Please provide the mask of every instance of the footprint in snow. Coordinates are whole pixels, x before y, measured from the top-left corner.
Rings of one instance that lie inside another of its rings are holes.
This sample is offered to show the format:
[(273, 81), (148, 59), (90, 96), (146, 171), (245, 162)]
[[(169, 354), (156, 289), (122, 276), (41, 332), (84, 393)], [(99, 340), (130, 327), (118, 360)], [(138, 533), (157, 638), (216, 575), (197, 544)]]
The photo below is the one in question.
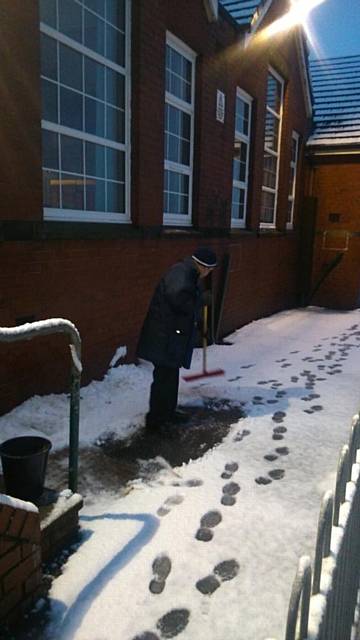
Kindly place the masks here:
[(278, 457), (276, 454), (266, 454), (264, 457), (264, 459), (271, 462), (272, 462), (279, 458)]
[(236, 503), (236, 499), (234, 496), (239, 492), (241, 488), (238, 484), (234, 482), (230, 482), (223, 486), (222, 493), (223, 491), (223, 495), (221, 499), (221, 503), (225, 506), (232, 506)]
[(274, 427), (273, 429), (273, 433), (276, 434), (282, 434), (287, 432), (287, 429), (288, 428), (279, 426), (280, 427)]
[(244, 430), (237, 432), (233, 439), (234, 442), (240, 442), (242, 441), (244, 437), (245, 437), (251, 434), (250, 430), (248, 430), (244, 429)]
[(213, 533), (212, 529), (218, 525), (222, 519), (222, 514), (218, 511), (209, 511), (201, 518), (200, 523), (200, 527), (197, 531), (195, 536), (197, 540), (206, 542), (211, 540), (213, 537)]
[(237, 471), (239, 467), (239, 465), (235, 462), (231, 462), (233, 463), (226, 463), (224, 468), (224, 472), (221, 474), (221, 478), (225, 479), (229, 479), (232, 477), (233, 473)]
[(265, 485), (269, 484), (274, 480), (278, 480), (282, 479), (285, 475), (285, 470), (281, 469), (272, 469), (267, 475), (271, 477), (258, 476), (260, 477), (255, 478), (255, 482), (260, 485)]
[(185, 497), (179, 494), (174, 494), (176, 495), (171, 496), (166, 499), (164, 503), (157, 511), (157, 516), (158, 514), (161, 518), (162, 517), (166, 515), (170, 512), (172, 507), (174, 506), (182, 503)]
[(275, 422), (283, 422), (283, 420), (286, 416), (287, 415), (286, 412), (280, 411), (278, 411), (273, 414), (272, 419)]
[(203, 485), (203, 480), (195, 478), (194, 479), (190, 479), (185, 481), (186, 482), (175, 481), (170, 484), (175, 487), (185, 486), (188, 487), (197, 487)]
[(221, 562), (214, 567), (214, 571), (213, 573), (198, 581), (195, 586), (202, 594), (211, 596), (216, 589), (220, 587), (221, 583), (227, 581), (234, 579), (238, 574), (240, 567), (236, 560), (233, 559)]
[(157, 629), (160, 631), (162, 638), (172, 638), (180, 634), (186, 627), (189, 621), (190, 615), (190, 611), (187, 609), (173, 609), (160, 618), (156, 624)]
[(169, 557), (165, 554), (159, 554), (154, 560), (152, 566), (153, 574), (153, 578), (149, 584), (149, 589), (151, 593), (156, 594), (160, 594), (164, 589), (166, 580), (171, 570), (171, 561)]

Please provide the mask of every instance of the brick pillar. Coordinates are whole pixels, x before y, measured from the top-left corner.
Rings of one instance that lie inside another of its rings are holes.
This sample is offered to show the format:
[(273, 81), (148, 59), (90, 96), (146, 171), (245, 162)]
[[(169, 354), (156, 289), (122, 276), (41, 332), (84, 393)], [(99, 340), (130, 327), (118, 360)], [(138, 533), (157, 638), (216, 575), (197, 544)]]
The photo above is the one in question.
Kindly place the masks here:
[(0, 623), (12, 623), (28, 609), (32, 606), (39, 594), (42, 580), (40, 538), (40, 521), (38, 509), (34, 505), (0, 494)]

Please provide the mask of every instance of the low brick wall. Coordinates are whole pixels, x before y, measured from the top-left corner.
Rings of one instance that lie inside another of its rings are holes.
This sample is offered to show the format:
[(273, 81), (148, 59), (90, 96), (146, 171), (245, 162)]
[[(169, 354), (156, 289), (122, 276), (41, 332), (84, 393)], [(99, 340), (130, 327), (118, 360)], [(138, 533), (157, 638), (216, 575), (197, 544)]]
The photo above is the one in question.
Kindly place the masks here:
[(40, 518), (38, 510), (33, 504), (5, 496), (0, 493), (0, 623), (11, 623), (28, 609), (39, 595), (42, 581), (40, 535)]

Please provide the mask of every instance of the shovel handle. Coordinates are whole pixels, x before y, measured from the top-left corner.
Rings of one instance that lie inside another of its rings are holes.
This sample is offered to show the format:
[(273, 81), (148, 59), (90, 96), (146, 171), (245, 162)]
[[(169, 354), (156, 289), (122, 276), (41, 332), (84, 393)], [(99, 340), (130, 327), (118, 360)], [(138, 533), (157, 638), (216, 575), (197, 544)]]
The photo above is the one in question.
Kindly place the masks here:
[(206, 372), (207, 362), (207, 356), (206, 352), (207, 346), (207, 339), (208, 317), (208, 309), (207, 305), (205, 305), (203, 311), (203, 370), (204, 374)]

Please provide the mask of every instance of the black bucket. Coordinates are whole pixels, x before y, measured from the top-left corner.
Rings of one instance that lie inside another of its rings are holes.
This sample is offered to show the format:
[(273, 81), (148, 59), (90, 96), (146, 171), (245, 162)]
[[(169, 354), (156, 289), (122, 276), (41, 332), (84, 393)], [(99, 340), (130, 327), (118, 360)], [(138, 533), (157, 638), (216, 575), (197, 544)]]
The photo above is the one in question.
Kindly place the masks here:
[(48, 454), (52, 445), (50, 441), (41, 437), (23, 436), (10, 439), (3, 442), (0, 446), (0, 454), (2, 463), (5, 489), (8, 495), (25, 500), (32, 501), (36, 500), (43, 493)]

